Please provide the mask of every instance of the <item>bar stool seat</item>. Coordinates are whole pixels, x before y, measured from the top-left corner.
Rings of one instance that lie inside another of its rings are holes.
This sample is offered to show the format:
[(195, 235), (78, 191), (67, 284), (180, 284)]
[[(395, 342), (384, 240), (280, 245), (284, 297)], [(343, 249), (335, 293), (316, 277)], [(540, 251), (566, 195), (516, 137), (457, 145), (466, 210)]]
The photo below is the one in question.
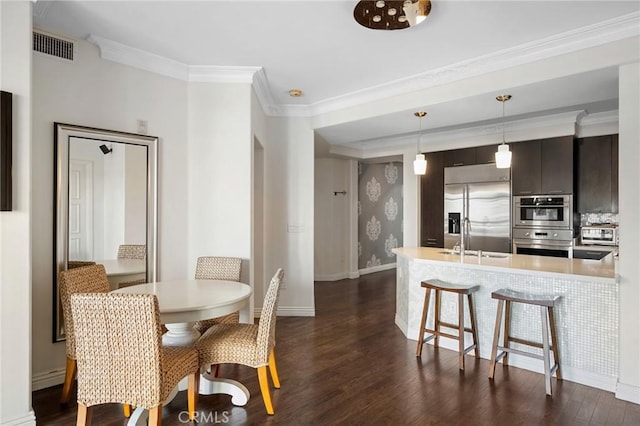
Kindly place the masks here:
[[(434, 338), (434, 347), (439, 347), (439, 338), (440, 336), (458, 340), (459, 344), (459, 369), (464, 371), (464, 356), (473, 349), (476, 358), (479, 358), (479, 353), (475, 313), (473, 305), (472, 294), (481, 287), (477, 285), (464, 285), (447, 282), (437, 279), (431, 279), (421, 282), (421, 286), (425, 289), (425, 297), (418, 341), (416, 356), (420, 357), (421, 355), (423, 344)], [(441, 321), (441, 293), (444, 291), (458, 294), (458, 324), (452, 324)], [(434, 328), (430, 329), (426, 328), (431, 290), (435, 290), (435, 301)], [(464, 296), (467, 295), (470, 317), (470, 328), (464, 326)], [(472, 333), (473, 344), (465, 348), (464, 343), (464, 331)], [(440, 326), (458, 330), (458, 336), (440, 331)], [(425, 333), (431, 334), (425, 337)]]
[[(555, 373), (558, 380), (562, 379), (560, 367), (560, 362), (553, 310), (561, 296), (555, 295), (542, 295), (519, 292), (509, 289), (501, 289), (491, 293), (492, 298), (498, 300), (498, 304), (489, 374), (489, 379), (494, 379), (496, 363), (502, 359), (504, 367), (508, 365), (508, 354), (511, 353), (543, 360), (544, 364), (545, 386), (547, 395), (552, 395), (551, 382), (551, 376)], [(511, 307), (511, 302), (540, 306), (542, 326), (542, 343), (535, 342), (515, 337), (510, 335)], [(543, 355), (517, 350), (508, 346), (512, 342), (543, 349)], [(503, 308), (505, 312), (503, 339), (503, 346), (498, 345), (502, 320)], [(550, 352), (553, 352), (554, 364), (552, 367)], [(551, 336), (551, 345), (549, 345), (549, 331)]]

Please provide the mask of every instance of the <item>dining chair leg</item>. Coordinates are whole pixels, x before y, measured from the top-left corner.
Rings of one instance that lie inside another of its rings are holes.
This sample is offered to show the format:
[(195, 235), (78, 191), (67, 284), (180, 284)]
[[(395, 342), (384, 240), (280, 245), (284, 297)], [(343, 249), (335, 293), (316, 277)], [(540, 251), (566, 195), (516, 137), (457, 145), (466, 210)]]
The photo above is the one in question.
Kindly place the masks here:
[(128, 418), (131, 416), (132, 412), (132, 406), (129, 404), (123, 404), (123, 412), (125, 417)]
[(200, 374), (199, 370), (188, 376), (188, 403), (189, 419), (194, 421), (196, 417), (197, 403), (199, 391), (199, 382)]
[(269, 387), (267, 376), (267, 366), (262, 366), (257, 368), (258, 377), (261, 391), (266, 410), (269, 415), (273, 415), (274, 413), (273, 407), (272, 405)]
[(93, 406), (86, 407), (88, 406), (79, 403), (77, 411), (77, 419), (76, 426), (86, 426), (91, 425), (92, 419)]
[(66, 366), (65, 375), (60, 404), (65, 404), (68, 402), (70, 395), (72, 386), (76, 376), (77, 369), (77, 365), (76, 360), (71, 358), (67, 356), (66, 361)]
[(274, 348), (272, 348), (269, 357), (268, 361), (269, 365), (269, 369), (273, 383), (274, 387), (279, 389), (280, 387), (280, 383), (276, 365)]
[(150, 409), (149, 410), (148, 425), (151, 426), (161, 426), (162, 418), (162, 404), (159, 405)]

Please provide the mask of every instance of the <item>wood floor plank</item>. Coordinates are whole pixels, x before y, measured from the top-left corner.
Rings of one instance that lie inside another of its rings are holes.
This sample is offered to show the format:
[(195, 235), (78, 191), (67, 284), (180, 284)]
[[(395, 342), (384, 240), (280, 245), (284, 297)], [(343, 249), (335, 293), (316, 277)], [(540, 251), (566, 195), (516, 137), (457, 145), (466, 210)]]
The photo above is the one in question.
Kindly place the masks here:
[[(467, 356), (464, 373), (459, 371), (457, 352), (426, 344), (421, 358), (415, 356), (416, 342), (407, 339), (395, 324), (395, 270), (363, 275), (360, 279), (315, 283), (316, 317), (278, 317), (276, 329), (276, 352), (281, 389), (271, 389), (275, 416), (268, 416), (265, 411), (255, 370), (246, 366), (222, 365), (221, 376), (240, 380), (248, 389), (252, 397), (245, 407), (234, 407), (226, 395), (200, 396), (198, 403), (199, 425), (220, 425), (223, 419), (230, 425), (422, 425), (560, 425), (585, 424), (640, 425), (640, 411), (637, 405), (615, 399), (613, 394), (566, 381), (553, 383), (553, 397), (545, 396), (543, 376), (523, 369), (498, 366), (495, 380), (488, 380), (489, 361)], [(61, 386), (33, 392), (33, 403), (38, 425), (69, 425), (75, 423), (76, 405), (62, 408), (58, 404)], [(94, 408), (94, 425), (126, 425), (120, 404), (110, 404)], [(179, 414), (187, 408), (186, 392), (179, 392), (176, 398), (163, 409), (163, 425), (168, 426), (184, 425)]]

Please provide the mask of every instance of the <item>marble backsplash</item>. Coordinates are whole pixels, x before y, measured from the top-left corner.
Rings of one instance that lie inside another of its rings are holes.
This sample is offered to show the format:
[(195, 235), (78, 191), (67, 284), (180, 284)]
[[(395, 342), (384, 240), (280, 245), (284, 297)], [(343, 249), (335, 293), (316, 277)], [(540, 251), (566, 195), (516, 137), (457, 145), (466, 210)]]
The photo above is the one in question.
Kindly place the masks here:
[(619, 215), (612, 213), (581, 213), (581, 226), (585, 226), (598, 223), (601, 224), (606, 223), (619, 224)]

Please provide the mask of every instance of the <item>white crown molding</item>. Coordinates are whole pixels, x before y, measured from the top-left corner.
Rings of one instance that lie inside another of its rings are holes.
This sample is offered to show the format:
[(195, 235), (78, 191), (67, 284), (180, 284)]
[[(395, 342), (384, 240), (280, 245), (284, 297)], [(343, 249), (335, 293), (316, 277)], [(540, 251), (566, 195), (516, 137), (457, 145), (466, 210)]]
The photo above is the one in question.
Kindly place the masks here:
[(98, 46), (100, 50), (101, 58), (141, 69), (158, 74), (186, 81), (189, 74), (189, 67), (185, 64), (126, 45), (94, 35), (89, 35), (87, 39), (90, 42)]
[(309, 115), (318, 115), (382, 99), (457, 81), (487, 73), (565, 54), (605, 44), (640, 35), (640, 11), (628, 14), (594, 24), (502, 50), (400, 79), (318, 102), (309, 106)]
[(576, 137), (580, 138), (597, 136), (615, 134), (619, 133), (619, 111), (617, 110), (587, 115), (578, 123)]
[(274, 99), (264, 69), (261, 67), (253, 76), (253, 83), (254, 91), (266, 115), (276, 115), (280, 113), (279, 108)]
[[(566, 112), (550, 115), (511, 121), (504, 123), (505, 139), (510, 143), (528, 140), (562, 136), (575, 135), (578, 123), (584, 120), (584, 110)], [(462, 148), (481, 145), (498, 144), (502, 139), (502, 123), (486, 125), (422, 134), (420, 143), (421, 151), (426, 152)], [(407, 151), (415, 152), (416, 140), (416, 133), (386, 138), (381, 138), (342, 145), (332, 145), (328, 151), (333, 154), (352, 157), (362, 159), (401, 153)]]
[(260, 71), (263, 67), (249, 66), (207, 66), (203, 65), (193, 66), (188, 66), (188, 81), (193, 82), (206, 82), (229, 83), (248, 83), (250, 84), (254, 82), (254, 75)]
[[(87, 40), (97, 45), (100, 49), (102, 58), (159, 74), (186, 81), (202, 82), (253, 83), (256, 94), (265, 113), (270, 116), (287, 116), (308, 117), (339, 110), (390, 97), (425, 89), (524, 64), (605, 44), (640, 35), (640, 11), (597, 23), (460, 62), (314, 103), (309, 105), (295, 105), (291, 104), (277, 105), (270, 89), (264, 70), (259, 66), (243, 67), (189, 65), (91, 34)], [(39, 12), (45, 13), (46, 9)]]

